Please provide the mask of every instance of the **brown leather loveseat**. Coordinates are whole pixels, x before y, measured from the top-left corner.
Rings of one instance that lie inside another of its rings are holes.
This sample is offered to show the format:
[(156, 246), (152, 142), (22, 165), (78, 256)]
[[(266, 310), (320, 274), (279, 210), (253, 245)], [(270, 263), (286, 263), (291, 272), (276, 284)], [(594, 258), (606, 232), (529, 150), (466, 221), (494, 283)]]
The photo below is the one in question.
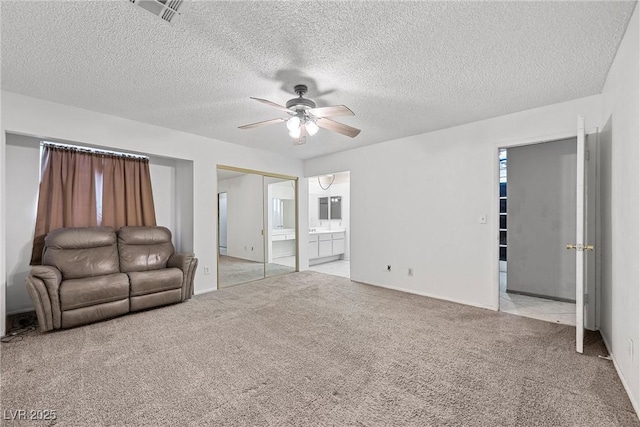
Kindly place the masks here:
[(41, 266), (33, 266), (26, 280), (28, 292), (34, 304), (41, 331), (72, 327), (113, 317), (130, 312), (183, 301), (190, 298), (193, 293), (193, 279), (198, 261), (191, 253), (176, 254), (171, 239), (171, 233), (166, 227), (122, 227), (116, 232), (112, 227), (93, 227), (89, 228), (65, 228), (52, 231), (46, 236)]

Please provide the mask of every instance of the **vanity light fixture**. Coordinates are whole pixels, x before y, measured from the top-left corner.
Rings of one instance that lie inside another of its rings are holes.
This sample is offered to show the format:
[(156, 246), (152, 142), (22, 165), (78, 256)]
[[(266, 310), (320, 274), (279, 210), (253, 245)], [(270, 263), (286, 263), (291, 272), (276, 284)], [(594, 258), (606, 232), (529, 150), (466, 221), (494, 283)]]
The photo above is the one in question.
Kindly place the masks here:
[(334, 182), (335, 178), (335, 174), (330, 174), (332, 175), (327, 175), (324, 177), (329, 178), (330, 176), (331, 180), (331, 181), (326, 188), (324, 187), (323, 186), (320, 180), (320, 176), (317, 177), (319, 186), (324, 190), (328, 190)]

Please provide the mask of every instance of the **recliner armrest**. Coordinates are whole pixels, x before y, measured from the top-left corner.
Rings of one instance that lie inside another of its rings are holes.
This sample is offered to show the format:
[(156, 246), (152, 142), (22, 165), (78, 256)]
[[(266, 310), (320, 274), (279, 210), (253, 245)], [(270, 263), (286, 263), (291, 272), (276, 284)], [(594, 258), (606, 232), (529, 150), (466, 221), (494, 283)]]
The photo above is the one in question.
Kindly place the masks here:
[(194, 257), (194, 253), (176, 253), (169, 257), (167, 263), (167, 267), (172, 268), (180, 268), (183, 272), (187, 270), (191, 262)]
[(25, 280), (27, 285), (27, 289), (35, 307), (41, 331), (47, 331), (53, 329), (59, 329), (61, 326), (61, 313), (59, 295), (59, 288), (62, 281), (62, 273), (56, 268), (51, 266), (42, 265), (38, 266), (33, 266), (30, 273)]
[(181, 300), (190, 299), (193, 294), (193, 280), (198, 262), (193, 253), (179, 253), (173, 255), (167, 260), (167, 268), (179, 268), (183, 272), (182, 295)]

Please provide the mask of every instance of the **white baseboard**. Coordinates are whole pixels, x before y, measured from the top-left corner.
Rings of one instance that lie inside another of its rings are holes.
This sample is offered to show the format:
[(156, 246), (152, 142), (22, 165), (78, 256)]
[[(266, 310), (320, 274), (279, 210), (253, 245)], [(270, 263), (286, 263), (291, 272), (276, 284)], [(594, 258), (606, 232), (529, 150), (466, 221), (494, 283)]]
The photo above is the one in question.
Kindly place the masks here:
[(427, 297), (456, 303), (459, 304), (471, 306), (483, 309), (487, 309), (493, 311), (498, 311), (498, 309), (492, 306), (487, 306), (467, 301), (450, 298), (432, 294), (431, 293), (412, 290), (404, 288), (386, 285), (371, 283), (359, 280), (352, 277), (351, 279), (352, 281), (370, 285), (403, 292)]
[(636, 415), (640, 420), (640, 405), (634, 400), (629, 387), (623, 375), (622, 374), (613, 352), (611, 351), (611, 347), (605, 335), (600, 331), (603, 341), (619, 377), (627, 394), (636, 413)]
[(215, 291), (218, 289), (215, 287), (211, 288), (207, 288), (202, 290), (194, 291), (194, 295), (198, 295), (214, 291)]

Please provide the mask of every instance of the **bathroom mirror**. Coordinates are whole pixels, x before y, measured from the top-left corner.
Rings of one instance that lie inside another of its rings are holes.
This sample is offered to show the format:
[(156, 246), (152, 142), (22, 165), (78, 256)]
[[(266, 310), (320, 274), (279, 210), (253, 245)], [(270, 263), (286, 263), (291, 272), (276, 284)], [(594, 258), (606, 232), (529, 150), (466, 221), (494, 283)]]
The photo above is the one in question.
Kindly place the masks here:
[(329, 198), (327, 197), (319, 197), (318, 199), (319, 211), (319, 219), (322, 220), (328, 220), (329, 218)]
[(319, 214), (318, 218), (321, 220), (336, 219), (342, 219), (342, 196), (332, 196), (330, 197), (319, 197), (318, 200)]
[(279, 229), (283, 228), (284, 224), (284, 204), (283, 200), (276, 198), (272, 199), (272, 217), (273, 221), (272, 228), (275, 229)]
[(342, 197), (340, 196), (333, 196), (329, 199), (331, 200), (330, 217), (332, 219), (342, 219)]
[(271, 198), (272, 218), (272, 229), (295, 228), (295, 199), (287, 199)]

